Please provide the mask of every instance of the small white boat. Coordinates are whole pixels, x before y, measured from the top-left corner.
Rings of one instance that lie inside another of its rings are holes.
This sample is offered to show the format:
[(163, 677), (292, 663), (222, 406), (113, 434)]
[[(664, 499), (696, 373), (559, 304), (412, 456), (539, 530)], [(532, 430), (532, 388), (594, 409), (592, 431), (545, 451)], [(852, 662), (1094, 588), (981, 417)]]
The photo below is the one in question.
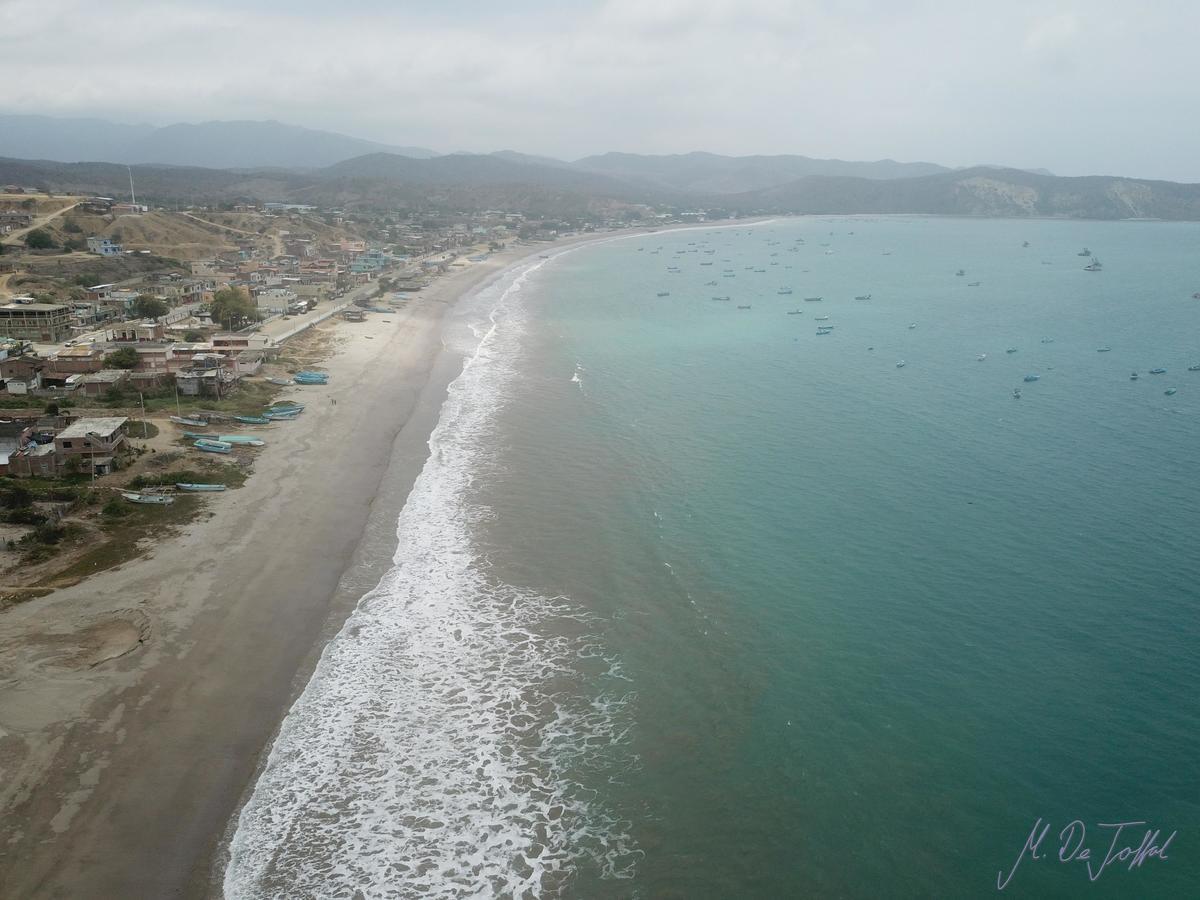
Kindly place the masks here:
[(902, 368), (906, 366), (906, 362), (903, 360), (901, 360), (896, 363), (896, 368)]
[(199, 483), (175, 483), (175, 486), (178, 490), (186, 492), (220, 492), (226, 490), (225, 484)]
[(206, 427), (208, 424), (208, 420), (194, 417), (172, 416), (168, 416), (169, 420), (175, 424), (190, 427)]

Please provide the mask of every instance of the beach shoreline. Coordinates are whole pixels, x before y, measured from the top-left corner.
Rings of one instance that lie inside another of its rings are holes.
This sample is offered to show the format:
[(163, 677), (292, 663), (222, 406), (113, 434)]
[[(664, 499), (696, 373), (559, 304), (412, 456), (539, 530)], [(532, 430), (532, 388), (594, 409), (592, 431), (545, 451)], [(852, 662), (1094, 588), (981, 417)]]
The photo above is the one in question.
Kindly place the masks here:
[(341, 345), (323, 366), (332, 375), (329, 389), (291, 393), (310, 405), (302, 421), (275, 426), (246, 486), (210, 498), (211, 512), (141, 558), (10, 610), (0, 617), (0, 781), (0, 885), (12, 896), (220, 896), (221, 853), (283, 717), (305, 684), (324, 647), (363, 595), (373, 589), (395, 553), (395, 520), (421, 468), (449, 385), (461, 369), (462, 357), (443, 344), (447, 313), (456, 303), (526, 260), (580, 245), (656, 233), (641, 231), (579, 235), (552, 243), (515, 247), (442, 276), (392, 315), (372, 315), (365, 323), (328, 323)]

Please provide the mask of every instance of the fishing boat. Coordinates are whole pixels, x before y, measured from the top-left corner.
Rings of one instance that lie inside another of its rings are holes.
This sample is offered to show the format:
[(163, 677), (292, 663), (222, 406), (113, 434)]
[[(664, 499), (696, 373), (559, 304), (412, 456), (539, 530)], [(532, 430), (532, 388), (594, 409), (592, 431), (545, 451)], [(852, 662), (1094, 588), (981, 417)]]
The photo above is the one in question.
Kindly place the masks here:
[(1013, 354), (1017, 352), (1017, 348), (1013, 347), (1009, 348), (1007, 348), (1005, 352), (1008, 354)]
[(183, 432), (182, 437), (186, 439), (197, 440), (207, 440), (211, 439), (211, 436), (202, 433), (192, 432)]
[(271, 421), (290, 421), (295, 419), (299, 416), (299, 411), (288, 411), (284, 412), (266, 412), (263, 417)]
[(1097, 348), (1097, 352), (1111, 352), (1112, 348), (1106, 345), (1101, 347)]
[(1036, 382), (1036, 381), (1040, 380), (1040, 375), (1034, 374), (1029, 374), (1024, 376), (1023, 380), (1028, 383)]
[(1086, 271), (1102, 271), (1102, 264), (1098, 258), (1093, 257), (1091, 263), (1083, 268)]
[(1027, 248), (1031, 245), (1028, 241), (1023, 241), (1022, 246), (1023, 248)]
[(713, 296), (711, 300), (718, 301), (727, 301), (731, 300), (731, 296)]
[(977, 356), (977, 360), (979, 361), (983, 361), (987, 359), (987, 355), (988, 354), (984, 353)]
[(1139, 376), (1137, 372), (1135, 371), (1133, 372), (1132, 372), (1130, 376), (1130, 380), (1138, 380)]
[(1167, 369), (1160, 367), (1149, 370), (1150, 374), (1162, 374), (1166, 373)]
[(871, 294), (867, 294), (865, 295), (859, 295), (854, 298), (857, 300), (864, 301), (873, 299)]
[(289, 386), (293, 384), (293, 380), (289, 379), (274, 377), (266, 378), (267, 382), (279, 386)]
[(262, 439), (252, 435), (220, 435), (215, 439), (221, 442), (237, 445), (238, 444), (250, 446), (262, 446), (266, 444)]
[(1177, 393), (1177, 389), (1173, 387), (1165, 390), (1164, 395), (1171, 396)]
[(1020, 388), (1014, 388), (1013, 393), (1013, 399), (1021, 399), (1022, 396)]
[(966, 273), (964, 269), (960, 269), (955, 272), (955, 275), (960, 277), (966, 275)]
[(1188, 367), (1188, 371), (1200, 371), (1200, 364), (1196, 364)]
[(802, 310), (798, 309), (790, 310), (785, 313), (788, 315), (797, 315), (802, 314)]
[(232, 453), (233, 445), (227, 442), (200, 439), (195, 441), (194, 447), (202, 451), (227, 454)]
[(235, 421), (245, 424), (258, 424), (256, 425), (268, 424), (270, 420), (263, 416), (233, 416)]
[(293, 412), (298, 414), (305, 409), (305, 405), (289, 401), (280, 401), (266, 408), (264, 415), (271, 413)]
[(915, 329), (917, 327), (917, 323), (911, 323), (907, 326), (909, 330)]
[(966, 286), (973, 287), (977, 287), (981, 285), (981, 281), (973, 281), (975, 282), (971, 282)]
[(705, 283), (705, 286), (716, 286), (718, 282), (714, 280)]
[(778, 295), (791, 295), (793, 292), (790, 287), (782, 287), (777, 292)]
[(175, 483), (175, 486), (178, 490), (188, 492), (218, 492), (226, 490), (226, 486), (222, 484), (196, 483)]
[(173, 502), (173, 498), (167, 495), (155, 493), (151, 493), (128, 491), (121, 492), (123, 498), (131, 502), (147, 505), (168, 505)]
[(896, 363), (896, 368), (902, 368), (906, 366), (906, 362), (903, 360), (901, 360)]
[(168, 416), (170, 421), (178, 425), (192, 427), (206, 427), (208, 424), (207, 420), (195, 417), (173, 416)]
[(1077, 253), (1077, 256), (1084, 257), (1091, 257), (1092, 254), (1089, 248), (1085, 247)]
[(328, 382), (328, 376), (308, 375), (297, 375), (294, 379), (295, 383), (299, 385), (326, 385)]
[(830, 318), (827, 314), (822, 316), (815, 317), (815, 321), (826, 321)]
[(1200, 299), (1200, 292), (1194, 292), (1192, 296), (1193, 299)]
[(816, 333), (819, 336), (827, 335), (832, 333), (832, 329), (826, 328), (819, 328)]
[(823, 298), (820, 296), (816, 296), (814, 297), (805, 297), (804, 300), (806, 302), (820, 302)]
[(748, 310), (752, 308), (751, 305), (738, 305), (737, 308), (741, 310)]
[(660, 297), (665, 297), (669, 296), (669, 292), (663, 291), (656, 293), (656, 296), (662, 298)]
[(128, 501), (134, 503), (148, 505), (168, 505), (174, 502), (172, 497), (165, 495), (130, 492), (122, 492), (122, 497)]

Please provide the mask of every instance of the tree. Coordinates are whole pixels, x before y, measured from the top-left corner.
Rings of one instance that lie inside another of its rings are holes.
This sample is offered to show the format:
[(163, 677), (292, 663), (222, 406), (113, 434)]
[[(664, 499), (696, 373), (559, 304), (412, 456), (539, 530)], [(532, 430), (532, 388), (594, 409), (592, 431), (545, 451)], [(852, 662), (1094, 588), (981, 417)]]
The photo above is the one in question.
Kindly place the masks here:
[(107, 354), (104, 358), (104, 365), (109, 368), (132, 369), (136, 367), (140, 360), (139, 355), (135, 349), (131, 347), (125, 347)]
[(210, 309), (214, 321), (223, 324), (227, 329), (231, 329), (245, 321), (256, 321), (258, 317), (257, 310), (253, 302), (245, 292), (237, 288), (227, 287), (215, 293)]
[(63, 229), (64, 233), (78, 234), (82, 233), (82, 228), (75, 220), (71, 219), (64, 220)]
[(170, 307), (166, 302), (147, 294), (142, 294), (135, 298), (131, 306), (132, 314), (138, 318), (157, 318), (166, 314)]
[(184, 335), (184, 341), (191, 343), (200, 342), (204, 340), (204, 334), (195, 330), (189, 330)]
[(60, 408), (57, 402), (51, 401), (45, 405), (45, 414), (51, 416), (58, 416), (60, 413)]
[(52, 235), (44, 229), (40, 228), (36, 228), (31, 231), (25, 236), (24, 241), (27, 247), (34, 250), (49, 249), (54, 249), (57, 245)]

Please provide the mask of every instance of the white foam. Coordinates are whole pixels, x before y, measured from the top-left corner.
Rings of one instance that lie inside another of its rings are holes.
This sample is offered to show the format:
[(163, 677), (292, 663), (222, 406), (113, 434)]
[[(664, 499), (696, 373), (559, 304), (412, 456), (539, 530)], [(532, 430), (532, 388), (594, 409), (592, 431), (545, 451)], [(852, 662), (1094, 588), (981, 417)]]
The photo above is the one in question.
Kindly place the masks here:
[(514, 383), (514, 361), (523, 327), (520, 286), (541, 261), (522, 269), (500, 295), (487, 332), (451, 389), (430, 443), (431, 453), (399, 519), (395, 565), (363, 601), (325, 651), (309, 684), (286, 718), (232, 840), (223, 889), (227, 898), (304, 897), (533, 897), (557, 893), (584, 861), (599, 877), (628, 877), (638, 856), (622, 824), (602, 808), (584, 773), (599, 774), (610, 749), (623, 741), (624, 688), (596, 688), (596, 677), (582, 674), (581, 663), (601, 660), (609, 669), (598, 681), (613, 686), (624, 677), (589, 633), (587, 618), (566, 599), (546, 597), (500, 582), (472, 545), (472, 528), (490, 515), (473, 497), (472, 483), (490, 466), (496, 417)]

